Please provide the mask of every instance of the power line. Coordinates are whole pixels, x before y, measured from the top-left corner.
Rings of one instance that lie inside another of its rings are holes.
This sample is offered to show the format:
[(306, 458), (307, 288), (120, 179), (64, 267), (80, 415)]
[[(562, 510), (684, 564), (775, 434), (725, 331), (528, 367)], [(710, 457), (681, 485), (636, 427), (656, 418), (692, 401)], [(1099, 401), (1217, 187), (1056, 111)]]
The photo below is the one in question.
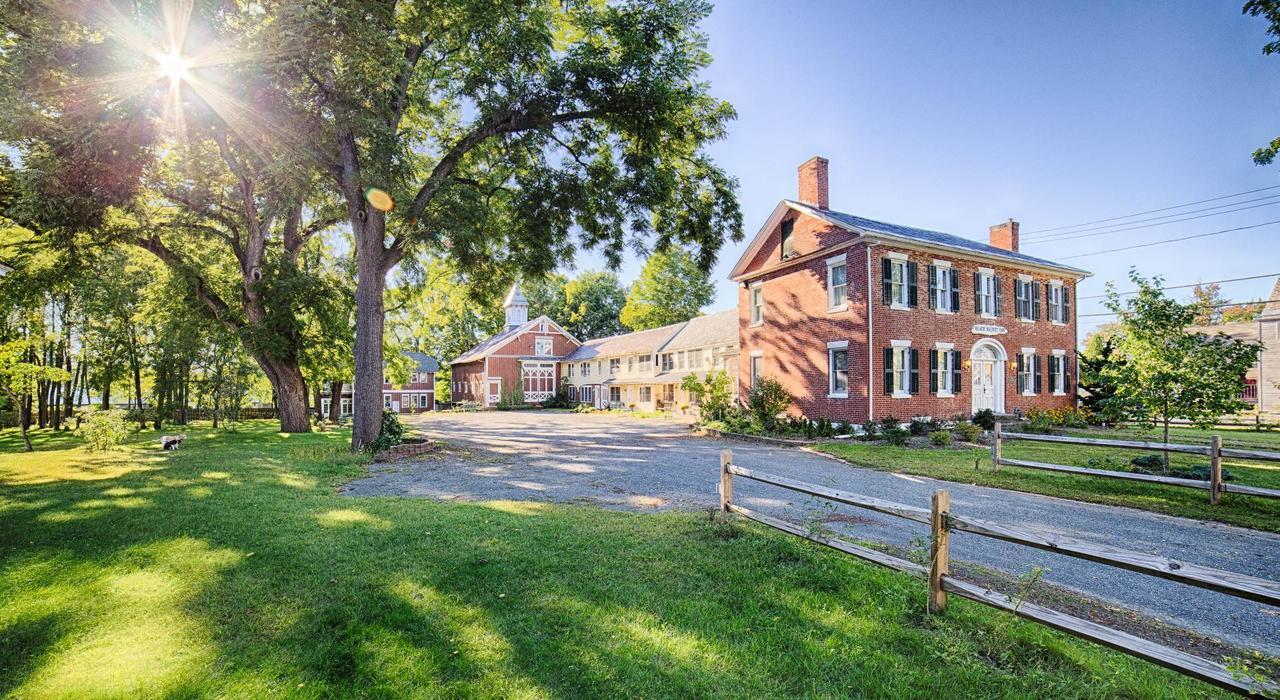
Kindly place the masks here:
[(1158, 226), (1194, 220), (1241, 211), (1280, 204), (1280, 200), (1220, 212), (1216, 212), (1155, 223), (1111, 229), (1095, 233), (1084, 233), (1080, 235), (1067, 235), (1056, 238), (1043, 239), (1027, 242), (1031, 244), (1049, 243), (1082, 238), (1086, 238), (1109, 234), (1150, 228)]
[(1177, 238), (1166, 239), (1143, 244), (1103, 250), (1069, 256), (1060, 257), (1059, 260), (1065, 260), (1091, 256), (1108, 253), (1148, 247), (1169, 243), (1178, 242), (1228, 233), (1237, 231), (1253, 229), (1265, 226), (1280, 224), (1280, 219), (1253, 225), (1232, 228), (1201, 234)]
[[(1212, 309), (1236, 306), (1245, 306), (1259, 304), (1266, 304), (1274, 302), (1280, 302), (1280, 297), (1273, 299), (1259, 300), (1244, 302), (1231, 302), (1202, 306), (1197, 305), (1197, 308), (1207, 308)], [(1119, 315), (1114, 312), (1107, 312), (1103, 313), (1079, 314), (1079, 318), (1114, 316)]]
[[(1035, 238), (1034, 243), (1089, 237), (1089, 231), (1102, 231), (1098, 234), (1145, 228), (1201, 218), (1226, 214), (1275, 204), (1280, 202), (1270, 201), (1280, 198), (1280, 194), (1277, 194), (1228, 204), (1131, 221), (1072, 231), (1066, 231), (1044, 237)], [(1158, 222), (1147, 226), (1129, 226), (1133, 224), (1140, 224), (1153, 221)], [(1239, 206), (1255, 202), (1268, 202), (1250, 207)], [(1225, 211), (1211, 211), (1225, 208)], [(1159, 221), (1163, 219), (1174, 219), (1169, 221)], [(1200, 214), (1200, 216), (1189, 216), (1193, 214)], [(1207, 214), (1200, 212), (1213, 212)]]
[(1223, 200), (1254, 193), (1280, 188), (1280, 184), (1233, 194), (1220, 196), (1202, 200), (1124, 215), (1070, 225), (1024, 232), (1028, 235), (1068, 229), (1130, 218), (1142, 215), (1183, 208), (1194, 205)]
[[(1162, 287), (1163, 290), (1169, 290), (1182, 289), (1201, 286), (1202, 285), (1219, 284), (1259, 279), (1277, 276), (1280, 272), (1244, 277), (1202, 282), (1173, 286)], [(1099, 294), (1077, 297), (1081, 301), (1091, 299), (1105, 298), (1107, 294)], [(1139, 293), (1137, 290), (1119, 293), (1118, 296), (1127, 296)]]

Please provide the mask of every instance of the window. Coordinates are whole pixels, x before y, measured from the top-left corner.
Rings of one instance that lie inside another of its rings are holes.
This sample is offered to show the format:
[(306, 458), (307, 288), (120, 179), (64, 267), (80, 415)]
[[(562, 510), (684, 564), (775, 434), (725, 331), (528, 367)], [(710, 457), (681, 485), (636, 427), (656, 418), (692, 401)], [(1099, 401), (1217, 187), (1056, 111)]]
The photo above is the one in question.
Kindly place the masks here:
[(583, 378), (590, 376), (590, 362), (581, 362), (579, 367), (581, 375)]
[(652, 401), (652, 386), (643, 386), (639, 388), (639, 402), (646, 403)]
[(1017, 390), (1019, 394), (1031, 396), (1042, 392), (1042, 374), (1040, 358), (1032, 348), (1023, 348), (1022, 352), (1017, 355)]
[(611, 376), (617, 374), (621, 369), (621, 359), (619, 358), (609, 359), (609, 373)]
[(1066, 362), (1065, 351), (1061, 350), (1054, 350), (1052, 355), (1049, 357), (1048, 374), (1050, 391), (1056, 395), (1065, 395), (1067, 384), (1066, 377)]
[(343, 398), (340, 405), (341, 411), (341, 415), (351, 415), (353, 411), (352, 408), (352, 398)]
[(710, 367), (714, 361), (713, 350), (710, 348), (703, 349), (698, 367), (700, 369)]
[(1000, 316), (1000, 289), (999, 280), (991, 270), (982, 269), (974, 273), (974, 283), (975, 301), (974, 312), (982, 316), (995, 317)]
[(828, 393), (831, 398), (843, 398), (848, 396), (848, 358), (847, 341), (836, 341), (828, 343), (829, 379)]
[(960, 393), (960, 389), (962, 385), (961, 374), (961, 361), (960, 352), (954, 349), (950, 343), (939, 343), (935, 349), (930, 353), (930, 391), (942, 397), (949, 397)]
[(636, 360), (635, 356), (629, 356), (627, 359), (627, 373), (630, 374), (634, 373)]
[(794, 219), (781, 222), (780, 232), (781, 242), (780, 248), (782, 259), (787, 259), (794, 254), (794, 248), (792, 235), (794, 226)]
[(1045, 287), (1046, 302), (1048, 307), (1048, 317), (1051, 322), (1061, 324), (1069, 323), (1069, 290), (1060, 282), (1049, 282)]
[(1038, 320), (1040, 316), (1040, 288), (1035, 282), (1028, 278), (1021, 277), (1015, 281), (1016, 312), (1017, 318), (1021, 320)]
[(763, 310), (764, 306), (762, 288), (761, 284), (756, 282), (750, 289), (751, 325), (758, 325), (763, 323)]
[(428, 395), (424, 393), (422, 394), (418, 394), (418, 407), (424, 409), (428, 407)]
[(909, 346), (909, 341), (892, 341), (893, 345), (884, 349), (884, 393), (898, 397), (906, 397), (918, 392), (919, 388), (919, 370), (918, 351)]
[(885, 304), (897, 308), (911, 308), (917, 305), (917, 265), (903, 257), (882, 257), (882, 282), (883, 300)]
[(827, 282), (829, 310), (835, 311), (847, 309), (847, 273), (846, 256), (841, 255), (827, 259)]
[(652, 355), (644, 355), (640, 357), (640, 371), (643, 373), (648, 373), (651, 371), (652, 361)]
[(660, 357), (661, 364), (660, 369), (664, 372), (673, 370), (674, 364), (674, 358), (672, 353), (663, 353)]
[(571, 362), (567, 367), (567, 376), (571, 378), (574, 377), (575, 367)]
[(686, 351), (680, 351), (676, 353), (676, 368), (680, 370), (686, 369)]
[(610, 403), (616, 404), (621, 403), (621, 388), (615, 386), (609, 388)]
[(662, 391), (662, 401), (669, 406), (675, 402), (675, 384), (664, 384)]
[(383, 393), (383, 397), (384, 401), (383, 400), (385, 410), (391, 410), (391, 395)]
[(750, 386), (754, 388), (763, 376), (763, 355), (752, 355), (750, 359)]
[(535, 355), (540, 356), (550, 356), (553, 352), (553, 339), (549, 337), (538, 337), (535, 341)]
[(321, 400), (321, 416), (327, 416), (330, 412), (331, 401), (327, 398)]
[(578, 388), (575, 386), (569, 386), (568, 391), (569, 397), (571, 401), (576, 402), (578, 401)]
[(939, 311), (953, 313), (959, 311), (959, 296), (958, 273), (947, 263), (940, 261), (935, 261), (934, 265), (929, 265), (929, 307)]

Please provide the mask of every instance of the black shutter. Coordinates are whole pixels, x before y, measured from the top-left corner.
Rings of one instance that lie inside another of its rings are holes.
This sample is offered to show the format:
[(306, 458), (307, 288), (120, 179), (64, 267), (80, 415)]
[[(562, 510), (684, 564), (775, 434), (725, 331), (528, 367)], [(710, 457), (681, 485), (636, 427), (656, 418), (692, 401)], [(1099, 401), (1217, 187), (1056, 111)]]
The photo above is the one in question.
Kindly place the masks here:
[(958, 313), (960, 308), (959, 272), (953, 268), (950, 272), (951, 302), (951, 311)]
[(914, 262), (906, 262), (906, 272), (908, 288), (908, 307), (915, 308), (918, 304), (918, 294), (917, 287), (918, 265)]
[(893, 348), (885, 348), (883, 352), (884, 366), (884, 394), (893, 394)]
[(1024, 307), (1022, 299), (1023, 295), (1022, 287), (1023, 283), (1020, 279), (1015, 279), (1014, 282), (1015, 304), (1015, 318), (1023, 318), (1023, 313)]
[(882, 258), (882, 276), (883, 298), (883, 303), (888, 306), (892, 301), (892, 261), (888, 258)]
[(1070, 293), (1068, 288), (1065, 284), (1061, 289), (1062, 297), (1062, 316), (1061, 321), (1064, 323), (1071, 323), (1070, 306)]
[(975, 314), (980, 314), (982, 310), (981, 297), (980, 299), (981, 275), (977, 272), (973, 272), (973, 287), (974, 309)]
[(1071, 374), (1069, 371), (1069, 363), (1065, 356), (1063, 356), (1062, 361), (1063, 384), (1064, 392), (1071, 396), (1075, 396), (1076, 392), (1074, 384), (1071, 381)]
[(1041, 316), (1040, 311), (1040, 305), (1041, 299), (1040, 286), (1033, 281), (1028, 283), (1031, 294), (1031, 313), (1030, 317), (1034, 320), (1040, 320)]
[(913, 348), (909, 348), (910, 364), (910, 388), (909, 393), (914, 394), (919, 393), (919, 354), (917, 349)]
[(936, 308), (937, 289), (937, 267), (932, 264), (928, 266), (928, 287), (929, 291), (928, 306), (931, 310)]
[(1056, 389), (1056, 380), (1059, 369), (1058, 364), (1058, 356), (1050, 355), (1048, 361), (1048, 379), (1049, 387), (1051, 392)]
[(961, 392), (962, 380), (961, 357), (961, 352), (957, 350), (950, 351), (951, 357), (952, 385), (952, 393), (958, 396)]
[(938, 374), (937, 370), (938, 366), (937, 359), (939, 350), (931, 350), (929, 354), (929, 390), (931, 394), (936, 394), (939, 388), (938, 379)]
[(1044, 287), (1045, 293), (1046, 318), (1051, 321), (1055, 320), (1052, 308), (1052, 292), (1050, 283), (1045, 283)]
[(1034, 375), (1034, 393), (1039, 394), (1043, 393), (1042, 378), (1042, 356), (1037, 353), (1032, 356)]
[(998, 317), (1002, 312), (1002, 295), (1001, 282), (998, 276), (993, 275), (994, 297), (994, 315)]
[(1018, 394), (1020, 395), (1024, 393), (1026, 389), (1024, 376), (1025, 366), (1025, 356), (1021, 353), (1016, 354), (1016, 389)]

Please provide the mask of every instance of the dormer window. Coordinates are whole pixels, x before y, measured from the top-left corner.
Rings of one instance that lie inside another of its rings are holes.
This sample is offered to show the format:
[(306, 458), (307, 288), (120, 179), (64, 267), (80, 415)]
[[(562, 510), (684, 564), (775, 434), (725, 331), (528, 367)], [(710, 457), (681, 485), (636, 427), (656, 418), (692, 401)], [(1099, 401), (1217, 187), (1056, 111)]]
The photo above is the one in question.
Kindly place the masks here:
[(794, 224), (794, 219), (782, 221), (780, 230), (781, 232), (781, 256), (783, 260), (790, 258), (794, 253), (794, 248), (792, 235)]

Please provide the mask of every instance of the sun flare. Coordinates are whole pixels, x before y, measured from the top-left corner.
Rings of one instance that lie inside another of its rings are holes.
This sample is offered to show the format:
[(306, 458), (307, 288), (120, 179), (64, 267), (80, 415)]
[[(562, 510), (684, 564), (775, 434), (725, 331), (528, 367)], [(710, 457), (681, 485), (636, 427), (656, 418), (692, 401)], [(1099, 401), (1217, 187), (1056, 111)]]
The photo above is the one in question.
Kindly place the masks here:
[(190, 78), (189, 70), (191, 61), (175, 50), (155, 54), (156, 71), (159, 77), (166, 78), (174, 82), (184, 81)]

